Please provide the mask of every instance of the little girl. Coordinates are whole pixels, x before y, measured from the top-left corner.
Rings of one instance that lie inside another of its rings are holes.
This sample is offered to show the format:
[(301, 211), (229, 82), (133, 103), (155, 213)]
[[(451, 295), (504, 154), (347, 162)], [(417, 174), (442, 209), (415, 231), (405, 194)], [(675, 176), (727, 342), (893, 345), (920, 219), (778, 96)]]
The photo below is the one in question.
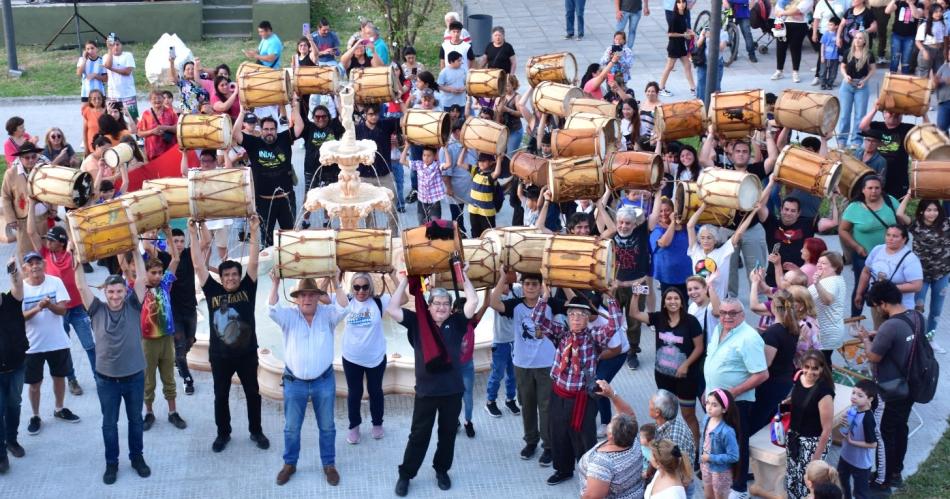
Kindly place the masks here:
[(819, 485), (828, 484), (832, 485), (840, 489), (839, 475), (836, 469), (824, 460), (813, 460), (805, 467), (805, 485), (811, 493), (810, 497), (814, 496), (814, 492)]
[(653, 441), (651, 445), (651, 463), (657, 471), (651, 481), (647, 486), (644, 493), (644, 499), (687, 499), (686, 488), (693, 480), (692, 468), (690, 464), (691, 458), (683, 454), (680, 448), (667, 439)]
[(728, 391), (716, 388), (709, 393), (706, 400), (706, 416), (703, 425), (703, 443), (700, 466), (703, 474), (704, 492), (706, 498), (725, 499), (729, 497), (731, 484), (738, 467), (739, 452), (736, 428), (739, 428), (739, 418), (733, 395)]
[(653, 423), (648, 423), (641, 426), (639, 430), (639, 439), (643, 461), (642, 478), (649, 481), (652, 477), (648, 475), (652, 458), (652, 443), (655, 439), (656, 433), (656, 425)]

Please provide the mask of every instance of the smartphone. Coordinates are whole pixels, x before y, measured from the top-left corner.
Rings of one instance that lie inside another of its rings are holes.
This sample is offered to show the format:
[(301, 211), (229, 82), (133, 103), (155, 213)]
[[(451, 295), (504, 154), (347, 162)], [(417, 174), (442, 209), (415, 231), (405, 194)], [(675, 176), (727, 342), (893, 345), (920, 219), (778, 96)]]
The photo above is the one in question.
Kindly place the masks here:
[(172, 46), (170, 47), (169, 48), (169, 57), (173, 59), (177, 58), (176, 57), (176, 52), (174, 47)]
[(302, 28), (302, 35), (306, 37), (310, 35), (310, 24), (308, 23), (303, 23)]
[(107, 39), (107, 42), (111, 44), (112, 43), (114, 43), (115, 37), (115, 33), (111, 31)]
[(7, 266), (6, 270), (8, 274), (12, 274), (15, 272), (16, 268), (16, 262), (10, 262)]
[(611, 53), (622, 52), (623, 48), (621, 45), (615, 44), (611, 46)]
[(367, 45), (371, 43), (371, 41), (367, 39), (363, 39), (359, 42), (363, 45)]
[(418, 71), (418, 67), (413, 67), (411, 70), (411, 74), (413, 75), (417, 75)]
[(779, 242), (773, 245), (771, 252), (771, 254), (778, 254), (781, 247), (781, 243)]

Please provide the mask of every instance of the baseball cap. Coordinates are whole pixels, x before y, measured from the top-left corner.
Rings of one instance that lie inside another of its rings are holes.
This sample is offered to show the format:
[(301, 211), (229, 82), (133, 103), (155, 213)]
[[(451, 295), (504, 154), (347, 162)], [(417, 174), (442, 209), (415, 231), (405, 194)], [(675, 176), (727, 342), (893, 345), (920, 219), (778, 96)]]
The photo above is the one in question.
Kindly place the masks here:
[(68, 236), (66, 231), (63, 227), (59, 226), (55, 226), (50, 228), (44, 238), (48, 240), (58, 242), (64, 244), (64, 245), (68, 243)]
[(25, 255), (22, 262), (27, 263), (34, 258), (42, 260), (42, 256), (38, 253), (34, 251), (35, 252), (30, 252)]

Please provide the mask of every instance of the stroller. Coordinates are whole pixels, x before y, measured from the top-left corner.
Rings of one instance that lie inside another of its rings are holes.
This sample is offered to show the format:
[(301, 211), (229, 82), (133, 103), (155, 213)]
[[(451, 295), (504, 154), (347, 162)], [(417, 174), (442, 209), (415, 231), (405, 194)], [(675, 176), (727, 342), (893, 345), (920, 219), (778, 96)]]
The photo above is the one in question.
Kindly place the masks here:
[(753, 29), (759, 29), (763, 33), (754, 41), (756, 49), (763, 55), (768, 53), (769, 47), (775, 39), (772, 30), (774, 23), (774, 19), (771, 19), (772, 6), (770, 1), (766, 0), (752, 0), (750, 3), (750, 27)]

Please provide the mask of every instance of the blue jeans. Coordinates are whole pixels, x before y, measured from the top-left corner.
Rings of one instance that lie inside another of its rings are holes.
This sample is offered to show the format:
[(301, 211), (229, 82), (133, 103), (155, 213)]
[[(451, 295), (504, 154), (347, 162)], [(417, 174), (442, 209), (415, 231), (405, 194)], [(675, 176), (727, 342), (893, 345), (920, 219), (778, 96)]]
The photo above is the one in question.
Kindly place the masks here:
[[(596, 379), (600, 379), (611, 382), (622, 367), (627, 358), (627, 354), (619, 354), (614, 357), (604, 360), (598, 360), (596, 368)], [(598, 411), (600, 415), (601, 424), (608, 424), (612, 417), (610, 400), (604, 397), (597, 397)]]
[[(706, 87), (707, 70), (707, 66), (696, 66), (697, 76), (697, 95), (704, 95), (703, 93)], [(716, 85), (712, 92), (717, 92), (721, 90), (721, 84), (724, 66), (724, 61), (720, 57), (718, 64), (718, 72)]]
[(583, 37), (584, 35), (584, 11), (586, 0), (565, 0), (566, 34), (573, 36), (575, 32), (574, 25), (575, 16), (577, 20), (577, 35)]
[(939, 318), (941, 314), (944, 300), (948, 287), (948, 281), (950, 281), (950, 274), (935, 280), (930, 280), (924, 279), (922, 289), (915, 294), (915, 300), (918, 310), (922, 312), (924, 308), (928, 291), (930, 292), (930, 305), (927, 317), (927, 332), (935, 331)]
[(494, 343), (492, 347), (492, 357), (491, 370), (487, 384), (487, 401), (492, 402), (496, 401), (502, 378), (505, 378), (506, 400), (514, 400), (516, 396), (516, 385), (514, 373), (513, 356), (513, 342), (505, 343)]
[(615, 31), (624, 31), (625, 27), (627, 28), (627, 36), (626, 47), (633, 49), (637, 28), (642, 16), (642, 10), (635, 12), (631, 12), (621, 11), (621, 19), (617, 22)]
[(105, 451), (106, 464), (118, 464), (119, 450), (118, 421), (121, 404), (124, 402), (128, 425), (128, 437), (129, 455), (130, 461), (143, 456), (143, 418), (142, 414), (144, 403), (144, 370), (123, 378), (109, 378), (97, 374), (95, 378), (101, 410), (103, 416), (102, 429)]
[(313, 381), (299, 380), (286, 374), (283, 378), (285, 417), (284, 439), (285, 449), (283, 457), (285, 464), (296, 466), (299, 457), (300, 449), (300, 432), (306, 411), (308, 400), (312, 399), (312, 403), (318, 426), (320, 455), (323, 466), (335, 465), (335, 437), (336, 433), (334, 419), (335, 385), (334, 371), (332, 367)]
[[(64, 329), (68, 335), (70, 330), (70, 326), (75, 330), (82, 347), (85, 351), (89, 360), (92, 372), (95, 374), (95, 343), (93, 337), (93, 332), (91, 326), (91, 321), (83, 305), (79, 305), (75, 307), (69, 308), (63, 318), (63, 323)], [(74, 369), (68, 374), (67, 378), (71, 380), (75, 379), (75, 374)]]
[[(865, 264), (866, 258), (852, 252), (852, 269), (855, 283), (858, 283)], [(857, 292), (857, 286), (855, 285), (852, 292), (850, 305), (851, 307), (851, 317), (855, 317), (860, 315), (863, 309), (863, 304), (858, 307), (854, 307), (854, 298)]]
[(514, 154), (515, 151), (521, 147), (522, 140), (525, 132), (523, 126), (515, 131), (509, 131), (509, 134), (507, 144), (506, 153), (509, 157)]
[(474, 361), (472, 360), (462, 366), (462, 372), (463, 382), (465, 390), (462, 399), (464, 407), (465, 419), (466, 423), (472, 421), (473, 413), (473, 396), (474, 374)]
[[(12, 443), (17, 441), (17, 434), (20, 418), (22, 394), (24, 382), (25, 368), (21, 367), (10, 372), (0, 373), (0, 437), (4, 437), (0, 442), (1, 446), (3, 442)], [(4, 444), (0, 456), (6, 456), (6, 448)]]
[(937, 110), (937, 128), (946, 133), (950, 127), (950, 100), (939, 103)]
[(391, 169), (396, 189), (395, 195), (397, 208), (405, 208), (405, 199), (403, 193), (403, 185), (405, 173), (404, 166), (396, 162), (392, 162)]
[(914, 36), (903, 36), (892, 33), (891, 40), (891, 54), (890, 71), (896, 74), (899, 66), (901, 74), (911, 74), (910, 66), (911, 62), (911, 55), (914, 44)]
[[(751, 30), (750, 18), (746, 18), (742, 19), (734, 19), (744, 39), (745, 47), (747, 52), (750, 56), (754, 55), (755, 49), (755, 44)], [(730, 43), (738, 43), (738, 40), (730, 40)]]
[(869, 89), (866, 85), (860, 89), (846, 82), (842, 82), (839, 92), (839, 98), (841, 109), (838, 126), (838, 146), (844, 149), (849, 143), (854, 147), (859, 147), (863, 142), (857, 135), (860, 130), (860, 121), (866, 112), (869, 95)]

